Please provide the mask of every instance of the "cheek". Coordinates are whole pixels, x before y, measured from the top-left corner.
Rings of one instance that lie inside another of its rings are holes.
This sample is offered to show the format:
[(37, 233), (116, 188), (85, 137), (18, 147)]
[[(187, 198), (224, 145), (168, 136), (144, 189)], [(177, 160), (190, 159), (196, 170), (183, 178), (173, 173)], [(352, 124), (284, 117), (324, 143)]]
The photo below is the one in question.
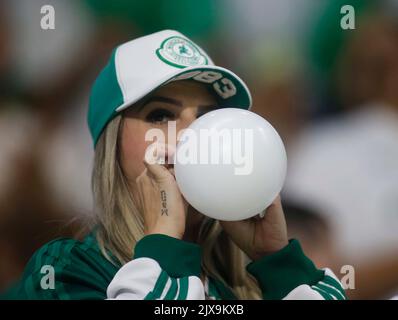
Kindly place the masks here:
[(146, 126), (138, 120), (134, 119), (126, 119), (122, 129), (121, 152), (121, 165), (125, 174), (126, 174), (128, 178), (134, 180), (143, 172), (145, 168), (143, 162), (144, 157), (146, 149), (149, 143), (145, 141), (145, 134), (147, 130)]

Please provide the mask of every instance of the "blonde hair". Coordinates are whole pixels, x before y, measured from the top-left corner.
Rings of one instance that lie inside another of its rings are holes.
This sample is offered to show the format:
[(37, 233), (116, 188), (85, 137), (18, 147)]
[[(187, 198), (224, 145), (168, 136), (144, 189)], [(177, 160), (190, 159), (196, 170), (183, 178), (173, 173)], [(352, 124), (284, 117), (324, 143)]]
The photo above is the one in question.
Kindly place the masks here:
[[(144, 223), (142, 214), (137, 210), (128, 187), (127, 181), (120, 164), (118, 145), (120, 133), (123, 123), (122, 115), (118, 115), (108, 124), (96, 145), (92, 181), (96, 216), (95, 221), (98, 242), (101, 250), (107, 259), (112, 260), (106, 251), (111, 253), (122, 265), (131, 260), (136, 242), (144, 236)], [(202, 275), (212, 277), (220, 281), (226, 286), (231, 289), (238, 299), (260, 299), (261, 295), (256, 281), (245, 269), (246, 256), (227, 236), (217, 221), (206, 217), (202, 222), (197, 243), (202, 247), (203, 256), (202, 263)]]

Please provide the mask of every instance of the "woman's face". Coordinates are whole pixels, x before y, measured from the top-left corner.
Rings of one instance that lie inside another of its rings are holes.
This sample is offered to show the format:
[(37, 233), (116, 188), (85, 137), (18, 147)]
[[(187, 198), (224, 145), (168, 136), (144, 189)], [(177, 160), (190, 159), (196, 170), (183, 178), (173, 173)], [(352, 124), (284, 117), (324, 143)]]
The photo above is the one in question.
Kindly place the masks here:
[(124, 121), (121, 132), (120, 149), (121, 166), (131, 186), (134, 186), (135, 180), (145, 169), (143, 162), (147, 147), (154, 141), (145, 141), (145, 135), (149, 130), (154, 128), (162, 130), (168, 144), (173, 144), (177, 142), (168, 140), (168, 121), (175, 121), (176, 125), (177, 137), (180, 130), (187, 128), (194, 120), (205, 113), (217, 108), (216, 100), (205, 85), (191, 80), (180, 81), (172, 82), (158, 89), (152, 94), (124, 112)]

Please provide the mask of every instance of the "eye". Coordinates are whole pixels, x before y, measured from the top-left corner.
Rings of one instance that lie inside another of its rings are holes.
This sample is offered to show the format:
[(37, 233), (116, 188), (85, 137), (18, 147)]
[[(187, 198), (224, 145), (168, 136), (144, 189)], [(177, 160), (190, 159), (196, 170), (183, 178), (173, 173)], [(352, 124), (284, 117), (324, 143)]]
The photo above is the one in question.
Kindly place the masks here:
[(165, 109), (159, 108), (160, 109), (156, 109), (148, 113), (148, 114), (145, 118), (147, 122), (156, 123), (160, 124), (165, 122), (174, 120), (176, 118), (175, 117), (174, 113), (170, 112), (171, 111)]

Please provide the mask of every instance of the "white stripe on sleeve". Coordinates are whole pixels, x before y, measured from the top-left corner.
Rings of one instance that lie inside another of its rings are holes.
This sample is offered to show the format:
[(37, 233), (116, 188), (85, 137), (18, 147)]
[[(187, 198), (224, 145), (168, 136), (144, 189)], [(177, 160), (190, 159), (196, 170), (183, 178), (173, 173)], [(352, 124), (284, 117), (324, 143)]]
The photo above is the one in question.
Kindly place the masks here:
[[(107, 299), (138, 300), (145, 299), (149, 293), (153, 292), (160, 276), (162, 280), (165, 275), (158, 262), (150, 258), (143, 257), (141, 258), (135, 259), (125, 264), (115, 275), (107, 289)], [(200, 279), (196, 276), (188, 276), (188, 290), (186, 298), (188, 300), (204, 300), (205, 298), (204, 287)], [(178, 284), (176, 294), (171, 298), (176, 299), (179, 295), (181, 288), (181, 279), (179, 278), (172, 279), (172, 278), (168, 276), (163, 288), (160, 287), (161, 295), (157, 287), (156, 290), (160, 297), (153, 297), (161, 300), (165, 298), (171, 287), (173, 280)], [(161, 279), (160, 283), (164, 283)]]

